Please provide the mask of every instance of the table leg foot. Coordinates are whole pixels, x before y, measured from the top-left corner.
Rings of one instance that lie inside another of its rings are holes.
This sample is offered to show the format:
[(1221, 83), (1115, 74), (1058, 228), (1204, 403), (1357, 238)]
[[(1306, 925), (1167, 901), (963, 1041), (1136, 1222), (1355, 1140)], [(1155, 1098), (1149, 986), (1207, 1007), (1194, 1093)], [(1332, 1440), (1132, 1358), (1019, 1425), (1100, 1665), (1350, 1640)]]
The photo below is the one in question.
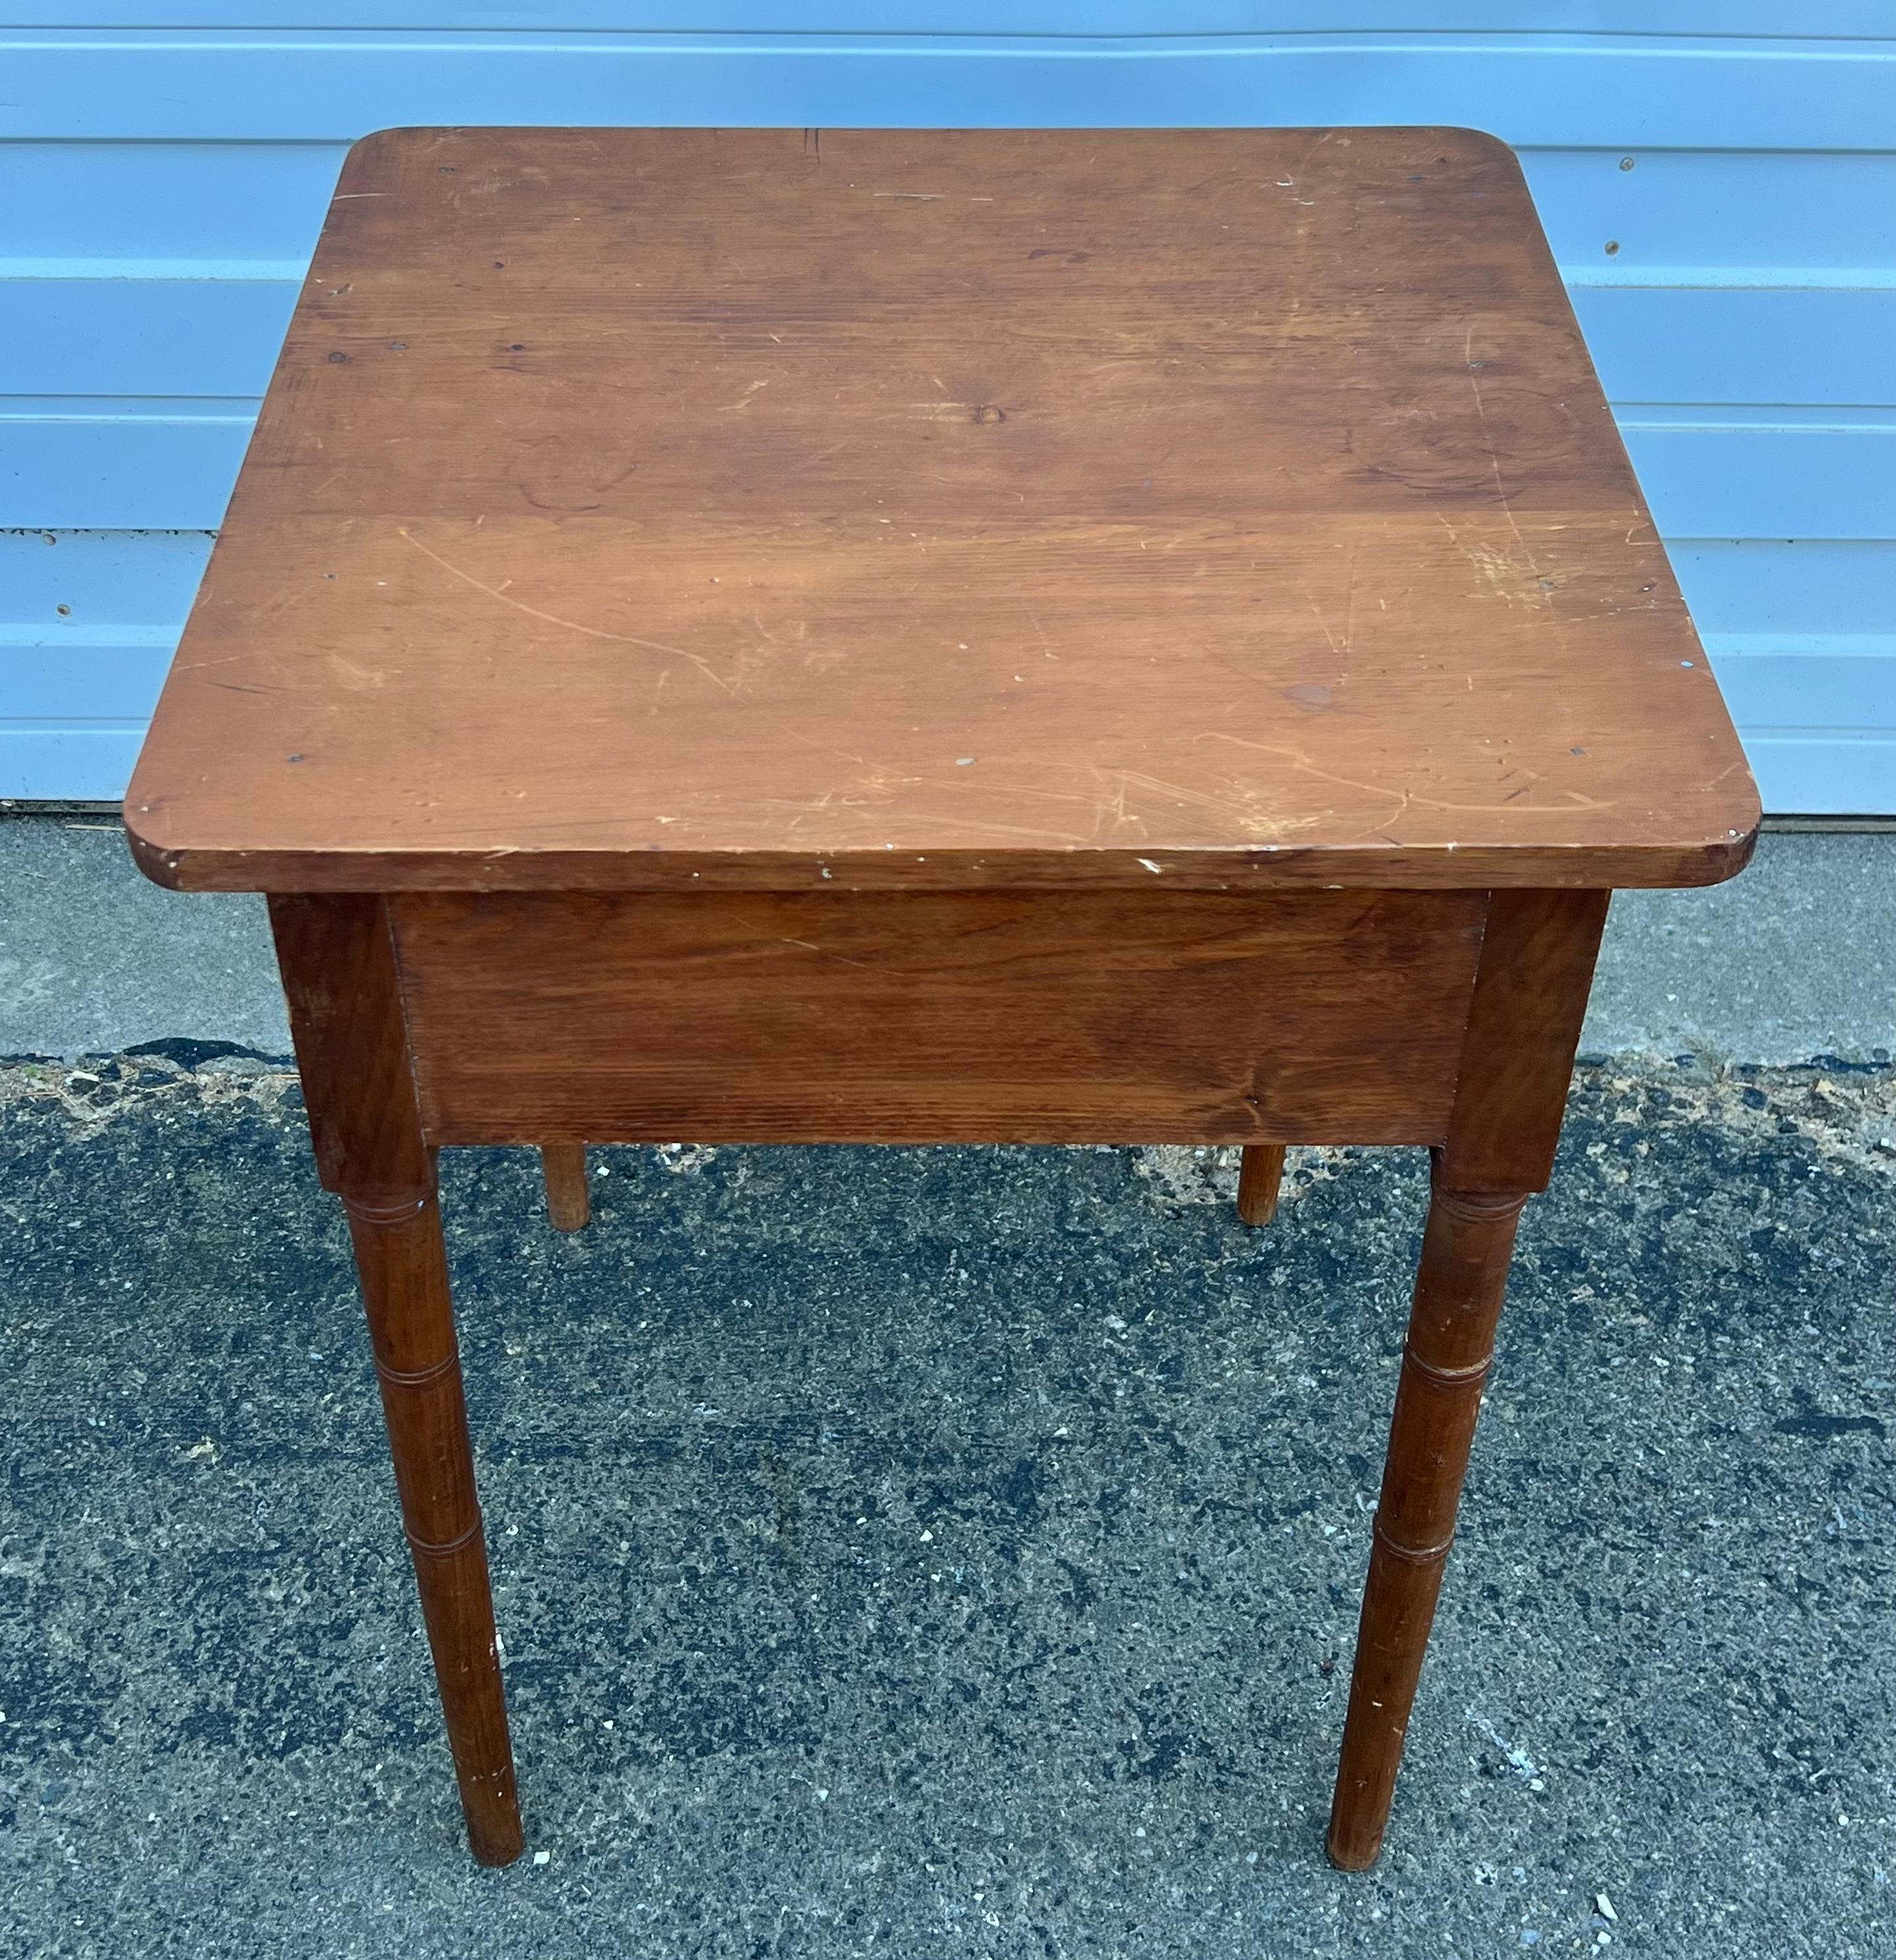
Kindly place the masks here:
[(1445, 1190), (1438, 1185), (1432, 1196), (1377, 1513), (1327, 1845), (1331, 1863), (1345, 1869), (1366, 1869), (1378, 1858), (1388, 1820), (1408, 1725), (1450, 1544), (1524, 1194), (1471, 1194)]
[(400, 1500), (472, 1854), (483, 1865), (504, 1865), (520, 1855), (523, 1841), (437, 1203), (433, 1191), (345, 1191), (342, 1194), (354, 1242)]
[(1270, 1223), (1276, 1209), (1285, 1160), (1285, 1146), (1262, 1143), (1242, 1147), (1236, 1203), (1239, 1220), (1248, 1227), (1260, 1227)]
[(584, 1227), (590, 1220), (590, 1198), (584, 1143), (542, 1145), (541, 1153), (549, 1215), (551, 1223), (561, 1231), (572, 1232)]

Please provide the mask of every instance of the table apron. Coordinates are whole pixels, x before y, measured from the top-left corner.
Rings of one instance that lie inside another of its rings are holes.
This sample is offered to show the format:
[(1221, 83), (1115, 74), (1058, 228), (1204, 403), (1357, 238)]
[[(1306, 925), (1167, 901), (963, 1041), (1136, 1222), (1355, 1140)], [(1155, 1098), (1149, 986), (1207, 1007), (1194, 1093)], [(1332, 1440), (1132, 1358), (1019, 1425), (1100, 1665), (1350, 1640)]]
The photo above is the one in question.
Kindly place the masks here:
[(1150, 892), (705, 894), (399, 893), (388, 899), (409, 1039), (427, 1137), (437, 1144), (600, 1142), (1437, 1143), (1446, 1134), (1488, 901), (1485, 892), (1367, 889), (1233, 894)]

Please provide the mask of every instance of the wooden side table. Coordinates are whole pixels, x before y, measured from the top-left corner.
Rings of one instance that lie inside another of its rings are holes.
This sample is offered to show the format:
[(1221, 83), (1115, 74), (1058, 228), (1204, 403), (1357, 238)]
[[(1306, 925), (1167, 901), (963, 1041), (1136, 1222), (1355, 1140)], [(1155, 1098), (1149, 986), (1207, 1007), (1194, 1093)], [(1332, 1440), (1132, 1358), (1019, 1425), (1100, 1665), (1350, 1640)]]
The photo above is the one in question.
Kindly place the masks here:
[(1347, 1867), (1376, 1858), (1453, 1523), (1518, 1214), (1547, 1179), (1610, 889), (1713, 883), (1744, 865), (1758, 816), (1747, 768), (1615, 433), (1516, 164), (1499, 142), (1461, 130), (1183, 132), (391, 131), (352, 152), (218, 547), (127, 802), (138, 861), (163, 884), (269, 892), (321, 1175), (348, 1209), (413, 1557), (475, 1857), (504, 1863), (523, 1846), (435, 1192), (440, 1144), (542, 1144), (557, 1223), (584, 1220), (585, 1142), (1182, 1142), (1245, 1145), (1243, 1214), (1268, 1217), (1284, 1144), (1335, 1141), (1430, 1146), (1435, 1180), (1375, 1534), (1328, 1848)]

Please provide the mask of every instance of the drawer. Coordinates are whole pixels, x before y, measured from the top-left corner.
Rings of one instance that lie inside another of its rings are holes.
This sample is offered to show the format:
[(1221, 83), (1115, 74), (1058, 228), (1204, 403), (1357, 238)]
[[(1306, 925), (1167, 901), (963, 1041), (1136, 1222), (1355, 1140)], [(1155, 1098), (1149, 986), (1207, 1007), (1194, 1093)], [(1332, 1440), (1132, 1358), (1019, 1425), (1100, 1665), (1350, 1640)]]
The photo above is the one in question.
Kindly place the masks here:
[(389, 900), (425, 1129), (440, 1144), (690, 1141), (710, 1142), (1437, 1142), (1445, 1134), (1487, 901), (1485, 892), (1354, 890), (1239, 894), (1178, 892), (677, 894), (406, 893)]

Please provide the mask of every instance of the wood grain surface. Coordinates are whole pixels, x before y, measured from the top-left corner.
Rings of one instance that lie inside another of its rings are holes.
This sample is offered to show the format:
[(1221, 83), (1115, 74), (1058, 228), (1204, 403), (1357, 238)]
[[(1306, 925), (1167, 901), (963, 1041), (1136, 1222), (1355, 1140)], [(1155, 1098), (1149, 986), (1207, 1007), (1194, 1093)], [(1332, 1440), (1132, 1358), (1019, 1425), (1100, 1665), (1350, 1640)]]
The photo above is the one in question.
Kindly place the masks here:
[(1379, 1496), (1328, 1841), (1332, 1862), (1350, 1870), (1367, 1868), (1381, 1847), (1468, 1463), (1520, 1214), (1529, 1194), (1548, 1183), (1608, 902), (1605, 892), (1516, 890), (1495, 892), (1489, 908), (1447, 1141), (1434, 1152), (1431, 1196)]
[(1329, 884), (1606, 886), (1710, 883), (1742, 865), (1758, 813), (1748, 771), (1613, 427), (1514, 159), (1491, 138), (1435, 129), (957, 132), (472, 129), (385, 132), (352, 152), (211, 568), (126, 804), (140, 862), (159, 881), (189, 887), (318, 889)]
[(342, 895), (275, 896), (270, 912), (320, 1172), (325, 1186), (339, 1194), (348, 1218), (401, 1507), (472, 1853), (483, 1864), (504, 1865), (520, 1854), (523, 1841), (436, 1184), (435, 1153), (424, 1135), (409, 1059), (387, 903), (374, 897)]
[(1148, 890), (1121, 894), (401, 895), (390, 904), (425, 1130), (437, 1144), (534, 1142), (1433, 1142), (1445, 1136), (1481, 934), (1483, 894), (1363, 892), (1219, 895)]

